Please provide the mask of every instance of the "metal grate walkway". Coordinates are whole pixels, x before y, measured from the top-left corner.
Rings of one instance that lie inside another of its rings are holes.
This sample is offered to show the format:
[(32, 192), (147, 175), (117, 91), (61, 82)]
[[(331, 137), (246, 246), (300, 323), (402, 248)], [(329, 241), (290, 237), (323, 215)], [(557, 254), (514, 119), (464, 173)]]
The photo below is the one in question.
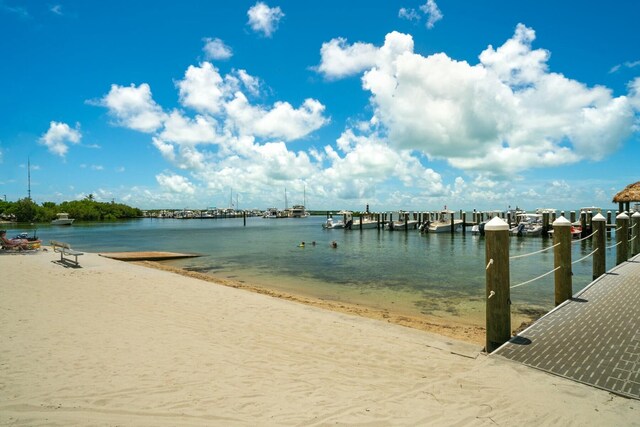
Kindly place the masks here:
[(492, 353), (550, 373), (603, 389), (621, 395), (640, 400), (640, 254), (631, 260), (616, 267), (593, 282), (581, 292), (540, 319), (527, 329)]

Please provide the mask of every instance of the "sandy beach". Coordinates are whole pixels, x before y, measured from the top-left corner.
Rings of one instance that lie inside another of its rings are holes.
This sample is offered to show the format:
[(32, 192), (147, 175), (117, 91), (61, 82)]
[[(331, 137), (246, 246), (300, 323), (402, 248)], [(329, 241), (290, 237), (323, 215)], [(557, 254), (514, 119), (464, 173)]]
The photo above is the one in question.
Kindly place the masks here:
[(105, 258), (89, 252), (80, 257), (81, 268), (68, 268), (56, 262), (60, 255), (45, 251), (34, 254), (0, 255), (0, 425), (17, 425), (232, 426), (281, 425), (312, 426), (335, 425), (381, 426), (450, 425), (522, 425), (629, 426), (640, 425), (640, 403), (482, 353), (474, 338), (464, 341), (374, 318), (324, 308), (299, 300), (216, 284), (198, 277)]

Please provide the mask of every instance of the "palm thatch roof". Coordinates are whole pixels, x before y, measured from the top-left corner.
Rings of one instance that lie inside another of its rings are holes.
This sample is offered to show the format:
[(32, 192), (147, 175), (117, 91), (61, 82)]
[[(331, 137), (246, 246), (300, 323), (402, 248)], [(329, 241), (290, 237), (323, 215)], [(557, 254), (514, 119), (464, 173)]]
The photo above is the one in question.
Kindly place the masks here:
[(640, 202), (640, 181), (629, 185), (623, 190), (619, 192), (614, 196), (612, 201), (615, 203), (628, 202)]

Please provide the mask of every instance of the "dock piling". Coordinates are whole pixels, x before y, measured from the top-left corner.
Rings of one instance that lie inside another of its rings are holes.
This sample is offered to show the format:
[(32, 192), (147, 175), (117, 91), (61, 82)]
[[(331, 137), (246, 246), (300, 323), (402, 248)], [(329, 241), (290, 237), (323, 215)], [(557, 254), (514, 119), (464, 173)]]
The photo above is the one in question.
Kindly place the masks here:
[(553, 222), (554, 235), (553, 240), (554, 245), (560, 244), (554, 248), (555, 288), (555, 305), (557, 306), (572, 297), (572, 277), (571, 254), (571, 222), (563, 217), (561, 217)]
[(628, 260), (629, 222), (629, 216), (623, 212), (616, 216), (616, 266)]
[(640, 253), (640, 212), (636, 212), (631, 216), (632, 222), (632, 234), (631, 255), (634, 256)]
[(600, 214), (598, 214), (592, 217), (592, 227), (594, 234), (593, 239), (595, 251), (593, 261), (593, 280), (595, 280), (606, 272), (606, 245), (605, 236), (606, 220), (604, 216)]
[(509, 228), (507, 223), (501, 219), (496, 217), (487, 223), (485, 229), (486, 289), (486, 351), (489, 353), (495, 350), (510, 339), (511, 335), (510, 292), (509, 249)]

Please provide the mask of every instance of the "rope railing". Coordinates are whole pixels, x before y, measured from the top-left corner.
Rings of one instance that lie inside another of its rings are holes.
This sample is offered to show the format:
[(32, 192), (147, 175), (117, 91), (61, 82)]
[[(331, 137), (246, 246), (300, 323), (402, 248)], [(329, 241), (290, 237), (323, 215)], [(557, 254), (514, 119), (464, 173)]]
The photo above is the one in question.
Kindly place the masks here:
[(620, 226), (622, 227), (615, 228), (614, 231), (616, 232), (622, 229), (624, 227)]
[(597, 248), (589, 254), (585, 256), (584, 257), (572, 262), (572, 265), (582, 261), (586, 259), (591, 256), (597, 252), (599, 248)]
[(537, 251), (525, 254), (513, 256), (509, 257), (510, 260), (526, 257), (540, 253), (541, 253), (554, 248), (561, 244), (560, 242), (554, 245), (544, 249)]
[(622, 241), (619, 242), (614, 245), (608, 246), (607, 245), (606, 249), (611, 249), (615, 247), (616, 247), (622, 243)]
[(510, 289), (512, 289), (531, 283), (544, 277), (556, 271), (562, 267), (558, 265), (558, 267), (535, 278), (521, 283), (516, 285), (510, 286)]
[(492, 259), (490, 259), (485, 269), (485, 271), (489, 269), (489, 267), (493, 264), (494, 260)]
[(589, 235), (583, 238), (577, 240), (573, 240), (572, 243), (577, 243), (581, 241), (585, 240), (595, 235), (596, 234), (596, 230)]

